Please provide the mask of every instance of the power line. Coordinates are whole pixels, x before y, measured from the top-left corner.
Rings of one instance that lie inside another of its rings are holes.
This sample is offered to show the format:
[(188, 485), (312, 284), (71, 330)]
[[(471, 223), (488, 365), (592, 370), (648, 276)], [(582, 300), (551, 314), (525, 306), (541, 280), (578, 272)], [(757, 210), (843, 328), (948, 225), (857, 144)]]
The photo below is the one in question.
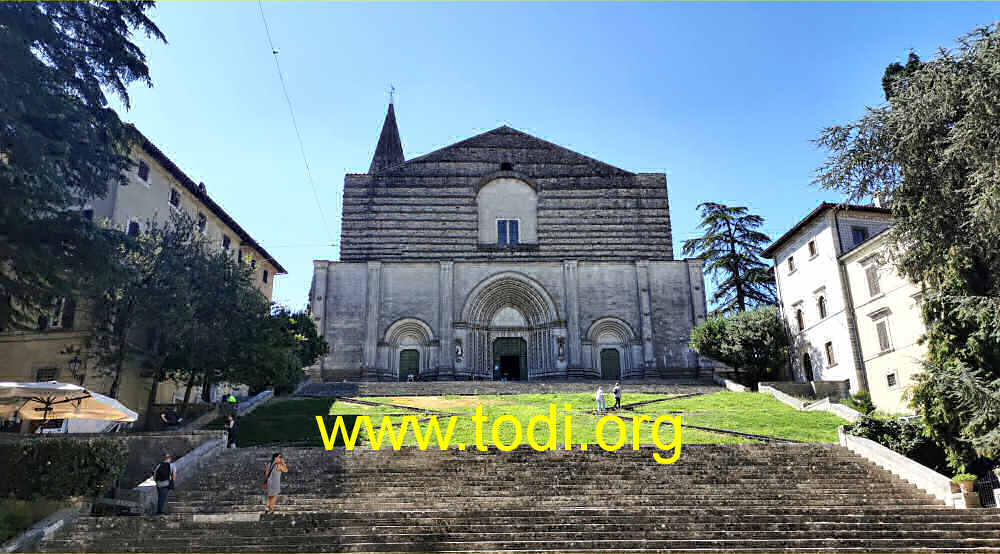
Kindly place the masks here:
[(326, 219), (307, 157), (300, 131), (298, 126), (293, 107), (283, 76), (278, 56), (278, 51), (274, 46), (267, 21), (263, 9), (262, 0), (258, 0), (259, 11), (265, 30), (267, 40), (271, 50), (281, 86), (289, 111), (308, 179), (312, 189), (313, 195), (325, 229), (332, 242), (333, 235)]

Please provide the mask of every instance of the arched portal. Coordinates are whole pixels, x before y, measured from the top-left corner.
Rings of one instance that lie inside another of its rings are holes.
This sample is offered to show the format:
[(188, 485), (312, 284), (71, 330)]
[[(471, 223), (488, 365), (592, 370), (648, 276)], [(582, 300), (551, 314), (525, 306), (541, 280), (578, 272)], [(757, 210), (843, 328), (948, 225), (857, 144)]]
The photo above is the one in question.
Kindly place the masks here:
[(387, 354), (390, 373), (400, 380), (404, 382), (409, 374), (413, 374), (414, 378), (429, 368), (431, 350), (431, 346), (434, 339), (433, 334), (429, 326), (421, 320), (414, 318), (404, 318), (395, 322), (387, 329), (384, 341), (380, 345), (388, 348)]
[(803, 355), (803, 369), (805, 381), (809, 382), (814, 380), (813, 368), (812, 367), (811, 359), (808, 353)]
[[(504, 272), (485, 279), (469, 294), (462, 311), (462, 322), (467, 329), (466, 341), (467, 367), (470, 375), (487, 379), (502, 377), (501, 364), (508, 372), (508, 377), (513, 377), (514, 357), (519, 357), (517, 377), (523, 379), (535, 378), (555, 370), (557, 355), (555, 337), (565, 333), (555, 303), (547, 291), (539, 284), (523, 274), (512, 272)], [(514, 348), (523, 348), (523, 352), (514, 352)], [(520, 339), (520, 342), (499, 339)]]
[(635, 352), (640, 348), (640, 344), (630, 326), (622, 320), (614, 317), (604, 317), (593, 322), (587, 332), (586, 341), (589, 345), (587, 358), (592, 359), (592, 367), (598, 370), (602, 379), (616, 379), (628, 377), (629, 370), (636, 366), (634, 362), (639, 357)]

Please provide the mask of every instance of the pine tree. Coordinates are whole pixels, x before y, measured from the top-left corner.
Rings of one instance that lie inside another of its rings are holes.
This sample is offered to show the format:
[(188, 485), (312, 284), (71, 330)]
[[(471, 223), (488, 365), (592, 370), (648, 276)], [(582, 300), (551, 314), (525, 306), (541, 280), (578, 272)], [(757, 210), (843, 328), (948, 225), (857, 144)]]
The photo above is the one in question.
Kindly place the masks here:
[(94, 282), (94, 273), (103, 269), (116, 244), (113, 234), (89, 223), (80, 212), (88, 200), (104, 196), (110, 184), (120, 184), (130, 163), (127, 151), (131, 133), (109, 106), (104, 90), (109, 90), (129, 106), (128, 85), (136, 81), (150, 83), (145, 56), (130, 39), (134, 30), (163, 40), (162, 32), (144, 15), (154, 2), (6, 2), (0, 3), (0, 190), (3, 200), (0, 210), (0, 327), (33, 327), (33, 312), (56, 297), (74, 295), (84, 283)]
[(705, 259), (705, 272), (710, 275), (717, 287), (711, 301), (723, 312), (744, 312), (750, 307), (777, 304), (773, 272), (760, 258), (764, 247), (770, 242), (770, 237), (756, 230), (763, 224), (763, 218), (749, 213), (746, 207), (732, 207), (717, 203), (707, 202), (699, 205), (702, 217), (700, 228), (706, 230), (703, 236), (685, 241), (683, 247), (683, 255)]

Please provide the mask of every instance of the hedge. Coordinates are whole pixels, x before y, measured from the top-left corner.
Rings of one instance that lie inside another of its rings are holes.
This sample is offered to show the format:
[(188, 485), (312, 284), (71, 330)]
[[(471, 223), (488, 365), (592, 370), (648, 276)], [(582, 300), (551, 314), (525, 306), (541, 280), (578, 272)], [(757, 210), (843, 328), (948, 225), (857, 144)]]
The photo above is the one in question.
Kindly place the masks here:
[(127, 459), (127, 449), (125, 440), (105, 437), (88, 439), (46, 438), (17, 439), (0, 443), (0, 475), (5, 476), (0, 481), (0, 496), (29, 500), (39, 498), (45, 498), (57, 500), (81, 496), (85, 497), (103, 495), (123, 472)]

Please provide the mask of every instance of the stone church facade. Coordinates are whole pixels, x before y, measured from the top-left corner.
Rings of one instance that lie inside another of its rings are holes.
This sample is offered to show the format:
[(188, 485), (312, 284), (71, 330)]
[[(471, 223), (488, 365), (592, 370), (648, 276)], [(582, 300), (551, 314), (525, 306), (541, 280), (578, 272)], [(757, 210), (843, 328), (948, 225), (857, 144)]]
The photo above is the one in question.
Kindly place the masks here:
[(701, 259), (674, 260), (665, 174), (630, 173), (505, 126), (406, 161), (391, 103), (369, 172), (345, 175), (340, 261), (316, 260), (309, 307), (331, 350), (317, 368), (324, 379), (432, 380), (437, 379), (698, 378), (710, 375), (712, 365), (687, 347), (690, 330), (707, 316)]

